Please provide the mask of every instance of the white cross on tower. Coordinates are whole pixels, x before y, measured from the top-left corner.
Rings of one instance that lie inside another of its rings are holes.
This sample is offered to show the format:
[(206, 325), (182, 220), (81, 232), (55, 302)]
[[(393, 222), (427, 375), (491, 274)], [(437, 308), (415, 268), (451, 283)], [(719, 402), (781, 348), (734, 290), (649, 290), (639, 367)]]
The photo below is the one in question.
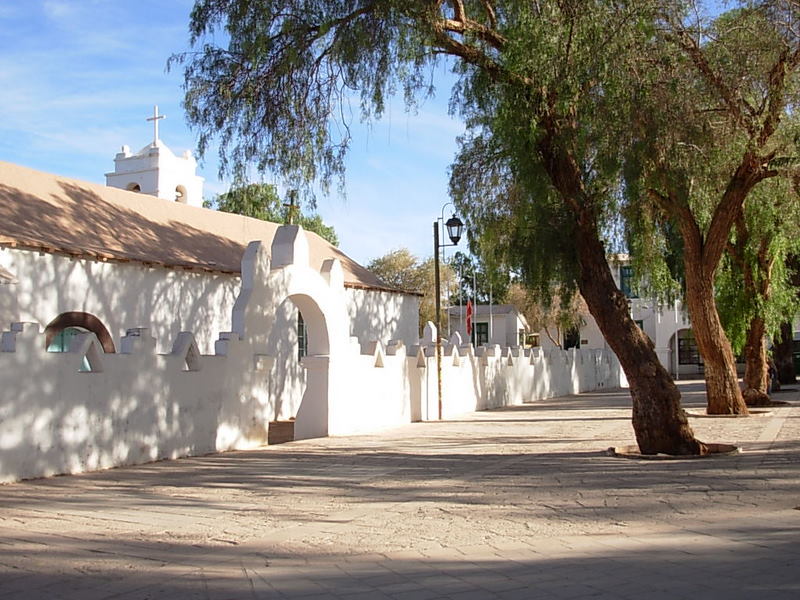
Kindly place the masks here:
[(153, 117), (147, 118), (146, 121), (153, 121), (154, 125), (154, 144), (158, 144), (158, 120), (163, 119), (167, 116), (158, 114), (158, 106), (155, 104), (154, 109)]

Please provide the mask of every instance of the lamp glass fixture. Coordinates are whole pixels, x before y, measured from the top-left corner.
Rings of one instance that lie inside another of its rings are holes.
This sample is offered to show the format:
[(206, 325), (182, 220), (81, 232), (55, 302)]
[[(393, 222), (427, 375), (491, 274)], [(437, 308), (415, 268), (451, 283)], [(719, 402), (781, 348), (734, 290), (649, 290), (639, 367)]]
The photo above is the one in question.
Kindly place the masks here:
[(449, 238), (453, 244), (458, 244), (463, 232), (464, 225), (460, 219), (454, 215), (446, 221), (445, 226), (447, 230)]

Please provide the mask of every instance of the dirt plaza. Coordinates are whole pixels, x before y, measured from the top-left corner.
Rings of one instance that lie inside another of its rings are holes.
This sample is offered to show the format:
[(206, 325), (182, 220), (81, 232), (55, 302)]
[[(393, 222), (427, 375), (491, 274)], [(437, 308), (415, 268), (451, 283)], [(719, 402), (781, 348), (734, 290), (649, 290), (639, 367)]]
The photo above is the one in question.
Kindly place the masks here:
[[(681, 598), (800, 598), (800, 392), (792, 389), (774, 396), (790, 403), (747, 418), (690, 418), (699, 440), (737, 444), (741, 454), (702, 459), (640, 460), (612, 457), (606, 449), (633, 443), (628, 394), (622, 391), (557, 398), (505, 409), (474, 413), (457, 420), (411, 424), (376, 435), (319, 439), (73, 476), (27, 481), (0, 487), (0, 598), (74, 599), (433, 598)], [(685, 408), (698, 415), (705, 401), (701, 382), (681, 383)]]

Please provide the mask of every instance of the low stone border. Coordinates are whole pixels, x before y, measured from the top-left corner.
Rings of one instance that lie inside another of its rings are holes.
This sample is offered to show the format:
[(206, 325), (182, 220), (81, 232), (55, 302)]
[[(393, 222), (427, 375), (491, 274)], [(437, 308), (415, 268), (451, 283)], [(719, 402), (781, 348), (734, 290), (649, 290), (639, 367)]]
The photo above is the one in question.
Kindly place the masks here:
[(705, 412), (705, 410), (685, 410), (686, 416), (694, 418), (737, 418), (760, 417), (772, 416), (773, 411), (761, 408), (749, 409), (749, 414), (747, 415), (732, 414), (714, 415), (710, 415)]
[(675, 460), (700, 459), (729, 456), (741, 453), (740, 447), (731, 444), (713, 443), (706, 443), (709, 451), (706, 455), (678, 455), (656, 454), (652, 455), (640, 453), (638, 445), (630, 445), (617, 448), (611, 447), (607, 450), (607, 455), (622, 458), (648, 460)]

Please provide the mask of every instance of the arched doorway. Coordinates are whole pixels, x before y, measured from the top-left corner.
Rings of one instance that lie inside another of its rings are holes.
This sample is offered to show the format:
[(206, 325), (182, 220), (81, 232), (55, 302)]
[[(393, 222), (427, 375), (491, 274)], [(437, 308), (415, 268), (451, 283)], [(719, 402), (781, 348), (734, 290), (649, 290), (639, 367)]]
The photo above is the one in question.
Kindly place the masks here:
[[(326, 377), (325, 373), (308, 365), (316, 366), (320, 359), (327, 360), (330, 351), (326, 319), (318, 304), (307, 294), (295, 294), (286, 298), (278, 308), (267, 344), (267, 354), (275, 358), (270, 370), (267, 383), (272, 404), (268, 432), (268, 444), (276, 444), (295, 440), (295, 424), (304, 401), (322, 404), (321, 398), (312, 398), (319, 390), (328, 388), (325, 382), (320, 383), (317, 379)], [(314, 418), (318, 415), (309, 414), (307, 418)]]
[[(251, 349), (257, 361), (281, 367), (281, 360), (273, 351), (277, 339), (286, 346), (285, 333), (298, 326), (298, 320), (284, 319), (282, 324), (276, 316), (280, 307), (286, 303), (302, 314), (308, 353), (301, 362), (307, 380), (295, 417), (294, 439), (322, 438), (346, 429), (346, 410), (337, 410), (331, 405), (347, 406), (347, 397), (343, 392), (347, 378), (347, 355), (351, 351), (350, 322), (341, 263), (336, 259), (325, 259), (319, 269), (310, 268), (307, 237), (300, 226), (278, 227), (269, 253), (261, 240), (249, 243), (242, 260), (242, 287), (232, 312), (232, 329)], [(262, 392), (265, 400), (259, 413), (267, 420), (273, 417), (276, 400), (268, 395), (268, 371), (254, 372), (253, 389)]]

